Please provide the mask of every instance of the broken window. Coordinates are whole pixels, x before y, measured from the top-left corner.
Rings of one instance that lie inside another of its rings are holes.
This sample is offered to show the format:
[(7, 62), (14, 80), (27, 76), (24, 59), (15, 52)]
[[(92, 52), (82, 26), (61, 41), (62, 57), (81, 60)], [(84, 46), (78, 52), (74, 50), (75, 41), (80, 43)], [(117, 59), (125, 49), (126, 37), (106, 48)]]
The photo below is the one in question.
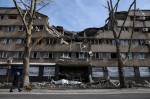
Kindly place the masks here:
[[(127, 32), (125, 31), (129, 31), (128, 27), (124, 27), (123, 26), (122, 31)], [(118, 27), (118, 31), (120, 32), (121, 31), (121, 27)]]
[(146, 53), (136, 53), (136, 57), (139, 59), (144, 59), (148, 58), (148, 54)]
[(16, 44), (25, 44), (25, 39), (17, 39), (16, 42)]
[(15, 52), (14, 54), (14, 58), (22, 58), (24, 53), (25, 52)]
[(25, 31), (25, 27), (24, 26), (20, 26), (19, 29), (19, 31)]
[(67, 52), (64, 52), (60, 54), (60, 58), (71, 58), (71, 53)]
[(43, 26), (33, 26), (33, 30), (35, 31), (39, 31), (43, 30)]
[[(145, 21), (146, 19), (146, 17), (144, 16), (136, 16), (135, 21)], [(134, 16), (130, 16), (131, 21), (133, 21), (134, 20)]]
[(101, 45), (102, 44), (102, 40), (98, 39), (92, 39), (91, 44), (97, 45)]
[(107, 67), (108, 69), (108, 73), (110, 77), (119, 77), (118, 68), (119, 67)]
[(134, 44), (138, 46), (139, 45), (145, 45), (145, 40), (134, 40)]
[(140, 77), (150, 77), (150, 71), (149, 67), (139, 67)]
[(0, 58), (9, 58), (10, 54), (10, 52), (0, 52)]
[(29, 76), (39, 76), (39, 67), (30, 67), (29, 70)]
[[(123, 53), (121, 54), (123, 59), (126, 59), (127, 55), (127, 53)], [(129, 53), (129, 57), (127, 58), (132, 59), (132, 53)]]
[(48, 38), (47, 40), (47, 44), (56, 44), (56, 39), (54, 38)]
[(40, 52), (31, 52), (30, 54), (30, 58), (40, 58)]
[(87, 57), (87, 53), (83, 52), (80, 52), (76, 53), (76, 58), (82, 59), (86, 59)]
[(49, 76), (52, 77), (50, 76), (55, 76), (55, 67), (44, 67), (44, 71), (43, 76)]
[(2, 39), (2, 42), (0, 43), (5, 44), (12, 44), (13, 40), (11, 39)]
[(98, 52), (94, 52), (92, 57), (94, 58), (92, 59), (102, 59), (103, 58), (103, 54)]
[(17, 19), (17, 15), (9, 15), (9, 17), (7, 18), (12, 19)]
[(145, 21), (150, 21), (150, 16), (145, 16)]
[(116, 41), (114, 40), (106, 40), (106, 44), (115, 45), (116, 45)]
[(134, 32), (140, 32), (141, 30), (141, 28), (135, 27), (134, 30)]
[(7, 26), (6, 28), (5, 26), (5, 31), (14, 31), (15, 29), (15, 27), (13, 26)]
[(102, 67), (92, 67), (92, 77), (104, 77), (104, 72)]
[(4, 17), (5, 16), (1, 14), (0, 17), (0, 19), (3, 19)]
[[(35, 43), (36, 39), (32, 38), (31, 41), (33, 43)], [(41, 40), (37, 42), (37, 44), (41, 44), (42, 42), (42, 40)]]
[(49, 58), (50, 59), (55, 58), (55, 53), (51, 52), (45, 52), (44, 54), (44, 58)]
[(120, 44), (123, 45), (129, 45), (130, 43), (130, 41), (128, 40), (120, 40)]
[(0, 30), (2, 30), (2, 26), (0, 26)]
[(135, 74), (134, 67), (127, 67), (123, 68), (125, 69), (125, 77), (135, 77)]
[(117, 54), (115, 53), (107, 53), (107, 58), (110, 59), (117, 58)]

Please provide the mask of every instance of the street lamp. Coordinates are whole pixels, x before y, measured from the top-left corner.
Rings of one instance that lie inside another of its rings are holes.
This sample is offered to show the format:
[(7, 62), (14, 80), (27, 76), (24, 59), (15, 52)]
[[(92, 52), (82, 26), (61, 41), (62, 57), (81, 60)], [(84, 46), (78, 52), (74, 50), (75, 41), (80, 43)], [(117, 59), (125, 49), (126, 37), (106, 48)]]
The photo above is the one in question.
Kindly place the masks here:
[(10, 68), (11, 70), (11, 66), (12, 60), (10, 59), (8, 59), (7, 64), (7, 83), (8, 85), (9, 73)]

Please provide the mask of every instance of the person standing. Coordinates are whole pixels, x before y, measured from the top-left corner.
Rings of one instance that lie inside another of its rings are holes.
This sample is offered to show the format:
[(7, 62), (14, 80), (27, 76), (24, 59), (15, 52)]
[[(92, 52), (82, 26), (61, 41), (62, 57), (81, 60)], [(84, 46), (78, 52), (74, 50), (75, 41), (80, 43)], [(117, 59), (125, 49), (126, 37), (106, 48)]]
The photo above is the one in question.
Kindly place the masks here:
[(10, 89), (10, 92), (13, 92), (13, 88), (16, 87), (17, 87), (19, 92), (23, 90), (20, 89), (19, 82), (19, 81), (21, 77), (19, 72), (15, 72), (17, 73), (15, 74), (13, 83)]

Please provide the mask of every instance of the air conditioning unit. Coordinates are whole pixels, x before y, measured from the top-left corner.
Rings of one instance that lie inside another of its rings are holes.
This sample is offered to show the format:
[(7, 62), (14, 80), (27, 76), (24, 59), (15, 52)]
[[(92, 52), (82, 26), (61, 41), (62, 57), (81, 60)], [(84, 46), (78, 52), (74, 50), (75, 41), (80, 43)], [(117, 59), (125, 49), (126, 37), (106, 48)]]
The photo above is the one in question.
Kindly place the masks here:
[(145, 43), (145, 44), (150, 45), (150, 40), (146, 40)]
[(93, 52), (91, 51), (89, 51), (89, 55), (92, 56), (93, 56)]
[(148, 30), (148, 28), (143, 28), (143, 30), (142, 28), (143, 32), (147, 32)]

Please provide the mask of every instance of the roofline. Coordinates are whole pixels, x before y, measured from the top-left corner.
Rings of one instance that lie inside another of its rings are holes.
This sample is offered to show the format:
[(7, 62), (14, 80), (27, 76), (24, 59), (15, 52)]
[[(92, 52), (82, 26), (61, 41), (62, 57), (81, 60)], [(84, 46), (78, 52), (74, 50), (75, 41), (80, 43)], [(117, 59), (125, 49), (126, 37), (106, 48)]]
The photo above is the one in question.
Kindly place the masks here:
[[(144, 11), (150, 11), (150, 9), (140, 9), (138, 10), (138, 9), (135, 11), (139, 11), (139, 10)], [(117, 11), (119, 12), (115, 12), (118, 13), (127, 13), (128, 11)], [(131, 10), (129, 11), (134, 11), (135, 10)]]
[(0, 7), (0, 9), (16, 9), (16, 7)]
[[(17, 7), (0, 7), (0, 9), (17, 9)], [(36, 11), (36, 13), (40, 14), (46, 17), (49, 17), (46, 15)], [(22, 10), (24, 10), (23, 8)], [(19, 14), (19, 13), (18, 12), (18, 14)]]

